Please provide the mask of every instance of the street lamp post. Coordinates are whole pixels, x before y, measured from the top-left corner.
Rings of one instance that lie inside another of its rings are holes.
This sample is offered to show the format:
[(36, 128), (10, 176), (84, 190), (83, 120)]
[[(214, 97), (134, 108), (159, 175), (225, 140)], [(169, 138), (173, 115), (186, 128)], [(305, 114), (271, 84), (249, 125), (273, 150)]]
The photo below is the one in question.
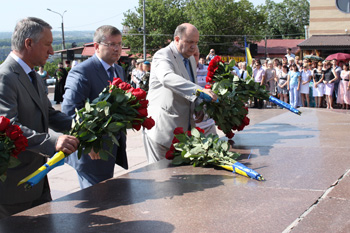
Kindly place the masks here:
[(62, 20), (61, 24), (62, 34), (62, 48), (65, 50), (66, 49), (65, 44), (64, 32), (64, 28), (63, 17), (65, 12), (67, 12), (67, 10), (66, 10), (61, 14), (52, 10), (48, 8), (47, 9), (47, 10), (60, 15)]

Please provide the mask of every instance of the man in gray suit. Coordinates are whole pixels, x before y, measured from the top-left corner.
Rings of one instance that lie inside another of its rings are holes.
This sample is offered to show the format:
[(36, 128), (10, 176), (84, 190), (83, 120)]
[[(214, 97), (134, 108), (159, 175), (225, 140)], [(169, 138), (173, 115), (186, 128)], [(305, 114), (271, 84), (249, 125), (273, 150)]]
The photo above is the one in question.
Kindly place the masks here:
[[(116, 27), (105, 25), (98, 28), (94, 35), (94, 45), (95, 53), (92, 57), (73, 68), (68, 75), (65, 88), (64, 100), (62, 104), (62, 111), (69, 115), (75, 115), (75, 109), (80, 109), (84, 106), (87, 99), (91, 101), (95, 99), (103, 89), (109, 85), (108, 81), (112, 81), (114, 77), (118, 77), (125, 81), (125, 76), (123, 68), (115, 63), (119, 60), (122, 49), (122, 37), (121, 33)], [(76, 169), (78, 176), (81, 189), (86, 188), (102, 181), (113, 177), (115, 163), (126, 169), (128, 168), (126, 153), (126, 135), (123, 133), (116, 135), (120, 146), (115, 146), (113, 152), (114, 157), (109, 157), (108, 161), (101, 160), (99, 156), (93, 150), (88, 154), (83, 154), (79, 160), (76, 152), (66, 159), (66, 162)]]
[(12, 123), (17, 124), (22, 130), (24, 135), (28, 140), (28, 146), (25, 151), (18, 155), (21, 164), (13, 169), (8, 169), (7, 174), (7, 178), (4, 183), (0, 182), (0, 218), (8, 216), (51, 200), (51, 197), (47, 177), (41, 181), (29, 191), (25, 191), (22, 186), (17, 186), (18, 182), (33, 172), (45, 163), (47, 157), (53, 156), (56, 151), (62, 151), (66, 154), (72, 153), (77, 149), (79, 141), (75, 137), (66, 135), (57, 136), (48, 134), (48, 127), (56, 131), (62, 131), (71, 129), (72, 118), (60, 112), (53, 109), (50, 102), (45, 93), (45, 87), (39, 75), (33, 70), (34, 66), (40, 66), (45, 64), (49, 56), (53, 54), (51, 26), (45, 22), (37, 18), (29, 17), (18, 22), (12, 36), (12, 51), (5, 61), (0, 67), (0, 115), (4, 116), (10, 119)]
[(217, 97), (211, 90), (203, 88), (196, 84), (196, 63), (193, 55), (199, 40), (199, 33), (195, 26), (185, 22), (177, 27), (174, 34), (174, 41), (164, 48), (155, 53), (153, 58), (150, 79), (148, 97), (149, 102), (148, 113), (155, 121), (155, 126), (150, 130), (144, 130), (144, 144), (149, 164), (164, 158), (166, 153), (170, 148), (173, 137), (173, 132), (176, 127), (182, 127), (185, 131), (195, 126), (193, 116), (195, 104), (197, 97), (195, 94), (198, 88), (207, 94), (215, 101)]

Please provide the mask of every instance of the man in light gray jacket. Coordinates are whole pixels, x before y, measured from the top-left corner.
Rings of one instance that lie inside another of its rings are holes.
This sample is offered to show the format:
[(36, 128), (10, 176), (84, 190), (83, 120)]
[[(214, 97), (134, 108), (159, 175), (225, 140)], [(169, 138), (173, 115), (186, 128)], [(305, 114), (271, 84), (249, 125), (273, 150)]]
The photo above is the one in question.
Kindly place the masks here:
[(164, 48), (155, 53), (152, 62), (148, 96), (149, 104), (148, 113), (155, 121), (155, 126), (150, 130), (144, 130), (144, 141), (148, 162), (152, 163), (164, 158), (171, 145), (174, 129), (181, 126), (185, 131), (195, 126), (193, 116), (195, 104), (197, 97), (195, 94), (198, 88), (207, 94), (215, 101), (218, 97), (209, 89), (204, 89), (197, 84), (196, 76), (196, 63), (193, 55), (196, 49), (199, 39), (199, 33), (196, 27), (188, 23), (184, 23), (177, 27), (174, 34), (174, 41)]

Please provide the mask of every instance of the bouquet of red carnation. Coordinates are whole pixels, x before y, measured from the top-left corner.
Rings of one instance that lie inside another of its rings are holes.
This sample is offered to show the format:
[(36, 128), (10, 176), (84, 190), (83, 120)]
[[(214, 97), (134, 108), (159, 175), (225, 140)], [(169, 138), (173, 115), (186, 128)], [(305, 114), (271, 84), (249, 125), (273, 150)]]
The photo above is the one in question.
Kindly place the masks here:
[[(148, 100), (146, 98), (147, 93), (143, 90), (139, 88), (134, 89), (129, 83), (124, 82), (119, 78), (114, 78), (113, 82), (101, 92), (99, 96), (90, 103), (87, 101), (84, 108), (76, 111), (76, 118), (72, 128), (69, 134), (77, 137), (80, 141), (78, 152), (79, 159), (82, 153), (83, 152), (87, 154), (93, 149), (96, 153), (99, 152), (101, 159), (107, 160), (113, 147), (113, 144), (118, 145), (118, 142), (114, 135), (119, 132), (126, 133), (126, 130), (131, 128), (136, 130), (140, 130), (142, 126), (150, 130), (155, 124), (154, 120), (148, 116), (147, 108), (148, 104)], [(110, 151), (103, 150), (103, 144), (109, 145)]]
[(227, 65), (222, 61), (220, 56), (215, 56), (209, 64), (206, 81), (211, 83), (204, 88), (210, 88), (218, 96), (219, 102), (203, 102), (195, 109), (198, 111), (204, 110), (215, 122), (219, 129), (223, 131), (228, 138), (233, 138), (235, 130), (243, 130), (245, 126), (249, 125), (250, 120), (247, 116), (248, 110), (245, 105), (249, 98), (254, 97), (267, 100), (269, 99), (269, 95), (264, 86), (260, 86), (260, 83), (255, 83), (253, 79), (249, 76), (244, 80), (232, 74), (233, 66), (235, 65), (235, 61), (233, 61)]
[(12, 124), (9, 119), (3, 116), (0, 116), (0, 179), (3, 183), (6, 179), (6, 173), (8, 168), (13, 168), (19, 165), (20, 163), (17, 157), (19, 153), (25, 150), (28, 145), (28, 139), (24, 136), (22, 131), (18, 125)]
[(204, 136), (204, 130), (198, 127), (194, 128), (190, 131), (184, 132), (183, 128), (179, 127), (174, 130), (174, 137), (170, 148), (166, 155), (167, 160), (172, 160), (172, 164), (176, 165), (191, 164), (194, 166), (204, 166), (209, 165), (218, 166), (233, 172), (261, 181), (265, 179), (260, 174), (255, 171), (236, 161), (236, 160), (241, 154), (229, 151), (230, 147), (227, 141), (220, 140), (218, 136), (210, 134), (209, 136)]

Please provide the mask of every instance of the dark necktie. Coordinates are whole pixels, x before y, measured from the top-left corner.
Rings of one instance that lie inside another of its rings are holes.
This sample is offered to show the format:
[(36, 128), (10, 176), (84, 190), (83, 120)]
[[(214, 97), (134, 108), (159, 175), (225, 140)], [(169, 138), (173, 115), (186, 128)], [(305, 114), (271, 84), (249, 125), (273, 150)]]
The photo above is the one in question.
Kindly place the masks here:
[(194, 80), (191, 68), (189, 62), (190, 61), (186, 58), (184, 58), (184, 64), (191, 80), (193, 83), (194, 81)]
[(113, 66), (111, 66), (108, 70), (110, 81), (113, 81), (114, 76), (115, 78), (114, 74), (114, 70), (115, 70)]
[(31, 77), (32, 81), (32, 83), (37, 92), (38, 92), (37, 80), (36, 73), (35, 71), (31, 71), (30, 73), (29, 71), (29, 76)]

